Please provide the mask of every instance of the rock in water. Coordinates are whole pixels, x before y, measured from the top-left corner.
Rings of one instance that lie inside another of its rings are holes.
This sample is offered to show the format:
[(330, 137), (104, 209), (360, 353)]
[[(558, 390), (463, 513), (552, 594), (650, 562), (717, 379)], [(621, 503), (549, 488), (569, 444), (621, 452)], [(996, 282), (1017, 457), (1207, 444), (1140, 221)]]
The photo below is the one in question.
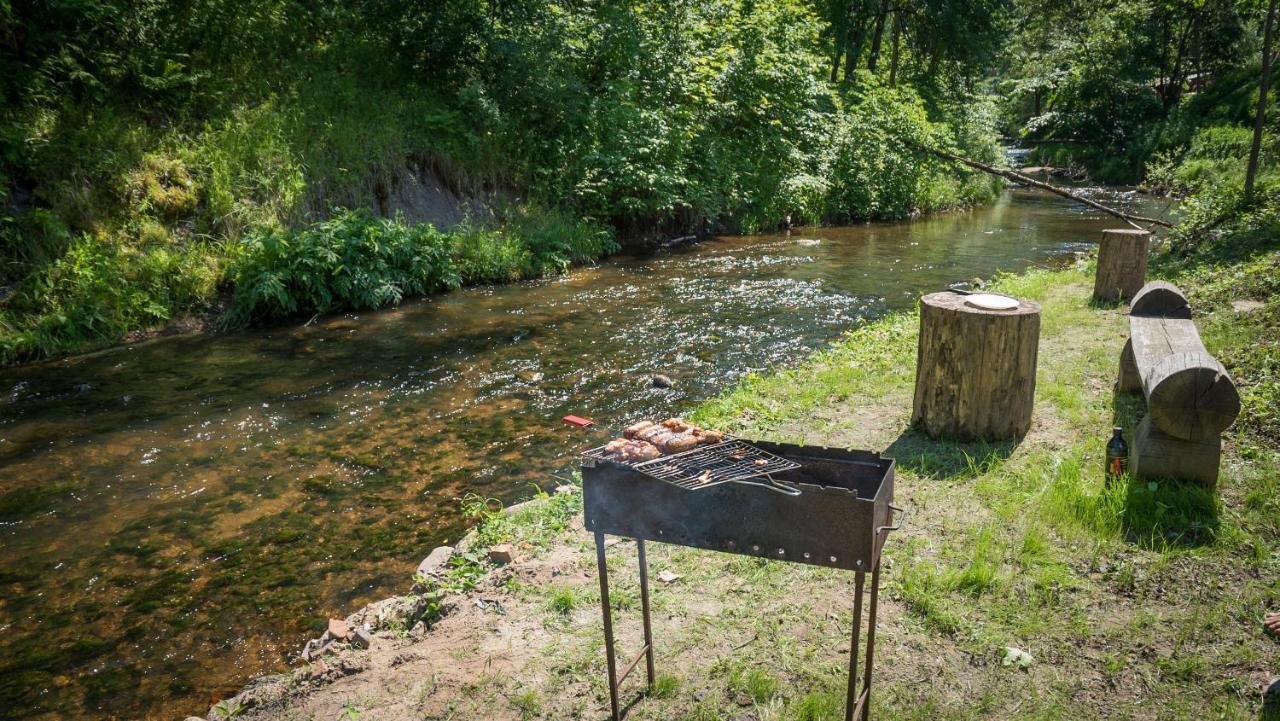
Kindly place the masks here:
[(674, 380), (665, 374), (655, 374), (651, 376), (651, 386), (659, 388), (672, 388), (675, 384)]

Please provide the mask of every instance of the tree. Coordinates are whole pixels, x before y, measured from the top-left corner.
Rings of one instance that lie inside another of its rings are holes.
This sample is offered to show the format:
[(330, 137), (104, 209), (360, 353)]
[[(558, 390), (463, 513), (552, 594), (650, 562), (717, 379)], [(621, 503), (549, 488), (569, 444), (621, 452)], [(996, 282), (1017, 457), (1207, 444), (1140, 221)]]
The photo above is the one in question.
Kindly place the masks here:
[(1272, 47), (1275, 17), (1277, 9), (1277, 0), (1270, 0), (1265, 21), (1261, 73), (1258, 104), (1255, 117), (1254, 129), (1245, 179), (1245, 195), (1252, 194), (1255, 183), (1265, 121), (1267, 97), (1269, 89), (1272, 60)]

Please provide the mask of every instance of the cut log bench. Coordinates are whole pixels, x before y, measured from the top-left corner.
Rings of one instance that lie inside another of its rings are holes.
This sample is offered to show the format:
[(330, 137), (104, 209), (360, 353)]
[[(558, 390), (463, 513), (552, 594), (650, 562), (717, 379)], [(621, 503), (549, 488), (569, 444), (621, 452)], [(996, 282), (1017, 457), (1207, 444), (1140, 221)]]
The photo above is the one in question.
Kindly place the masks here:
[(1131, 449), (1131, 472), (1138, 478), (1172, 478), (1194, 481), (1212, 487), (1218, 479), (1221, 451), (1221, 436), (1241, 410), (1239, 393), (1225, 368), (1205, 349), (1192, 319), (1190, 305), (1181, 290), (1166, 282), (1158, 281), (1146, 284), (1134, 297), (1130, 306), (1130, 338), (1122, 350), (1117, 388), (1121, 392), (1142, 392), (1148, 411), (1137, 427)]
[(1102, 231), (1103, 235), (1099, 248), (1093, 296), (1096, 301), (1113, 303), (1131, 299), (1144, 286), (1151, 232), (1145, 230), (1133, 229), (1109, 229)]
[(1040, 323), (1040, 305), (1024, 300), (1011, 310), (984, 310), (966, 303), (966, 296), (946, 291), (925, 295), (920, 302), (920, 328), (912, 423), (927, 435), (966, 441), (999, 441), (1024, 436), (1031, 427)]

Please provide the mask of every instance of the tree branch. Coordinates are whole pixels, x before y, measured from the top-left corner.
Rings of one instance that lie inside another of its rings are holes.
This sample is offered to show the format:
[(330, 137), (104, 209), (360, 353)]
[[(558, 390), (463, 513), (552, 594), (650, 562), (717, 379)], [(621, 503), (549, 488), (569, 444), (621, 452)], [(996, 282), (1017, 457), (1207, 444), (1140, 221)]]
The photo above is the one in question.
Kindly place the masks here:
[(1014, 171), (999, 168), (933, 148), (920, 148), (945, 160), (959, 163), (975, 169), (1044, 190), (1078, 202), (1124, 220), (1137, 228), (1142, 229), (1137, 223), (1145, 223), (1172, 229), (1173, 224), (1161, 219), (1151, 218), (1129, 214), (1109, 207), (1063, 188), (1039, 181)]

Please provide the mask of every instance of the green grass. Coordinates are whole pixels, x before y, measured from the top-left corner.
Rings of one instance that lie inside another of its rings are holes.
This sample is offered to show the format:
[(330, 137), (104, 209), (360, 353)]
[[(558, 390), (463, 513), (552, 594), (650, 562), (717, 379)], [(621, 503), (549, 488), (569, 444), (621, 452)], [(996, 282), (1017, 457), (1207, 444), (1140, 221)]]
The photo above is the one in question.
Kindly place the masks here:
[[(1041, 359), (1036, 412), (1056, 429), (1047, 441), (1002, 446), (929, 441), (910, 430), (897, 440), (900, 482), (933, 519), (928, 537), (896, 539), (886, 550), (894, 564), (888, 587), (924, 632), (981, 655), (1004, 645), (1026, 648), (1030, 638), (1036, 657), (1094, 643), (1100, 632), (1081, 598), (1114, 592), (1122, 598), (1150, 598), (1167, 584), (1191, 583), (1194, 594), (1173, 603), (1175, 619), (1133, 618), (1131, 630), (1115, 642), (1125, 646), (1166, 633), (1184, 638), (1174, 656), (1146, 664), (1110, 652), (1104, 664), (1110, 674), (1132, 673), (1136, 662), (1155, 696), (1166, 699), (1175, 719), (1206, 702), (1229, 717), (1238, 715), (1239, 693), (1214, 678), (1224, 659), (1204, 645), (1214, 632), (1235, 637), (1257, 625), (1240, 617), (1280, 603), (1276, 590), (1248, 579), (1275, 573), (1278, 509), (1277, 447), (1269, 435), (1274, 328), (1264, 316), (1246, 317), (1230, 309), (1230, 300), (1254, 297), (1273, 303), (1277, 252), (1264, 246), (1243, 258), (1206, 264), (1184, 263), (1168, 276), (1183, 284), (1198, 304), (1204, 339), (1210, 350), (1231, 361), (1246, 407), (1229, 440), (1238, 444), (1225, 460), (1222, 479), (1216, 491), (1178, 482), (1125, 479), (1108, 487), (1101, 472), (1105, 430), (1115, 423), (1132, 430), (1141, 412), (1141, 399), (1108, 392), (1126, 323), (1114, 312), (1104, 322), (1086, 298), (1091, 265), (997, 279), (995, 289), (1042, 302), (1042, 342), (1057, 342)], [(917, 316), (905, 313), (865, 325), (800, 366), (765, 376), (754, 376), (691, 415), (703, 423), (726, 426), (753, 437), (777, 437), (775, 429), (832, 422), (828, 413), (850, 402), (909, 402)], [(1055, 691), (1026, 706), (1032, 717), (1061, 717), (1071, 702)], [(1173, 580), (1198, 567), (1246, 574), (1216, 586)], [(982, 717), (983, 700), (974, 697), (950, 713), (941, 695), (936, 717)], [(978, 503), (976, 509), (930, 512), (931, 504), (955, 504), (963, 499)], [(900, 710), (926, 708), (918, 698)], [(1195, 690), (1207, 685), (1210, 702)]]
[(547, 598), (546, 605), (549, 610), (562, 616), (566, 616), (573, 612), (579, 605), (579, 594), (575, 588), (567, 586), (559, 586), (551, 588)]
[(665, 699), (674, 697), (678, 693), (680, 686), (680, 681), (677, 677), (669, 675), (658, 675), (649, 691), (649, 695), (655, 698)]
[(519, 694), (512, 699), (512, 703), (520, 713), (522, 721), (539, 717), (542, 712), (543, 707), (539, 693), (534, 690), (528, 690)]

